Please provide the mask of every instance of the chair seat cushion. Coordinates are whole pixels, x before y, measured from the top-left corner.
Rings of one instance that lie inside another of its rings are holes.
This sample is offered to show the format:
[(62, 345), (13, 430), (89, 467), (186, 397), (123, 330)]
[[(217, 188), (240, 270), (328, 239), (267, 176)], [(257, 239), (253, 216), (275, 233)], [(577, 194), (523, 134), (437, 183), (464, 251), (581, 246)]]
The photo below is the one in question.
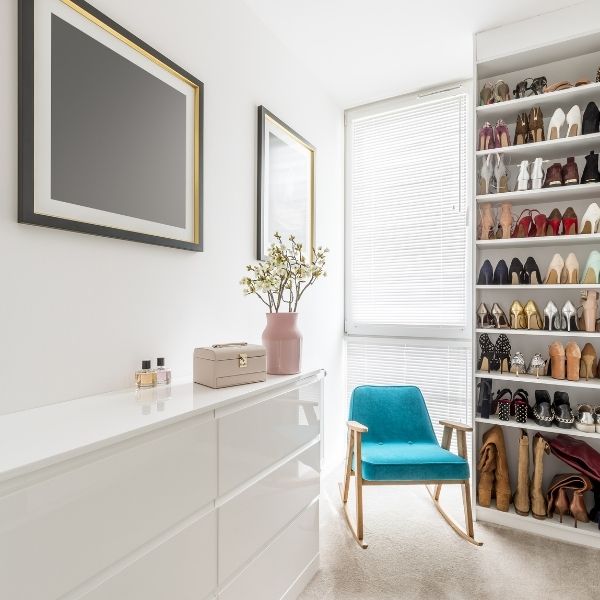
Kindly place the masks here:
[(363, 479), (371, 481), (428, 481), (451, 480), (464, 480), (469, 478), (469, 466), (467, 460), (442, 448), (435, 443), (387, 442), (383, 443), (371, 442), (362, 443), (362, 473)]

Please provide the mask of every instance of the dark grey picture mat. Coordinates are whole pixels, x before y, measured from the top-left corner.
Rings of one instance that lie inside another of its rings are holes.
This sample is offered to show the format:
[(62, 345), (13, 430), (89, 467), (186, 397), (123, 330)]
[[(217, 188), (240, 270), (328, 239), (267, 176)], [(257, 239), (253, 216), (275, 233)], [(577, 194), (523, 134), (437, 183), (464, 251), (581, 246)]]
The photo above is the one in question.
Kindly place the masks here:
[(186, 99), (185, 95), (53, 13), (51, 24), (51, 197), (55, 200), (181, 228), (186, 227)]
[(203, 151), (204, 85), (201, 81), (83, 0), (71, 0), (76, 4), (171, 69), (175, 71), (198, 88), (198, 118), (195, 125), (199, 143), (197, 158), (198, 183), (198, 203), (196, 213), (195, 227), (200, 241), (185, 241), (140, 233), (35, 213), (34, 201), (34, 8), (35, 0), (19, 0), (18, 11), (18, 121), (19, 125), (18, 148), (18, 221), (23, 223), (139, 242), (199, 252), (203, 250)]

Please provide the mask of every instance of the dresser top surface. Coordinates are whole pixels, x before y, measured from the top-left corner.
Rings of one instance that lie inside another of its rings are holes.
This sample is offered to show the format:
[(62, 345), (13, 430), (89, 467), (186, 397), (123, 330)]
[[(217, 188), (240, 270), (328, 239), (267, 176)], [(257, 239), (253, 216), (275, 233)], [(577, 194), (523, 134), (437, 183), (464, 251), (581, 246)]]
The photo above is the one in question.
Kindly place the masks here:
[(268, 376), (265, 382), (218, 389), (213, 389), (194, 383), (190, 380), (176, 381), (171, 385), (145, 389), (129, 389), (91, 396), (0, 416), (0, 481), (6, 480), (150, 431), (266, 394), (285, 389), (302, 381), (321, 376), (323, 371), (318, 369), (302, 372), (296, 375)]

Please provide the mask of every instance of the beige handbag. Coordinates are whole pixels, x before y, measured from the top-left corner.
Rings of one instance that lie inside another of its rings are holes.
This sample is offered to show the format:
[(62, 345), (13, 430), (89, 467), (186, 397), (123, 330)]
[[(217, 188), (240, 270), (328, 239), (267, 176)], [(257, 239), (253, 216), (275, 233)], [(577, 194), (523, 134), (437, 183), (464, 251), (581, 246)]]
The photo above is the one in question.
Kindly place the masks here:
[(266, 349), (262, 346), (243, 343), (216, 344), (210, 347), (198, 348), (194, 349), (194, 382), (213, 388), (218, 388), (266, 381)]

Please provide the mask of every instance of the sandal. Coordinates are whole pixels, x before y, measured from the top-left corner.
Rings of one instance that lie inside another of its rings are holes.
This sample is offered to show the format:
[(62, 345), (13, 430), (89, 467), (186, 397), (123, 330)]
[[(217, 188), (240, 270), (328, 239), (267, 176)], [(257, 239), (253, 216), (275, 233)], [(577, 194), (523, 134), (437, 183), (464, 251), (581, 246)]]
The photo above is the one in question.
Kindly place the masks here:
[(494, 86), (493, 91), (494, 102), (499, 102), (506, 101), (510, 99), (510, 93), (509, 86), (502, 80), (498, 80)]
[(494, 85), (489, 82), (485, 83), (480, 92), (480, 103), (482, 106), (494, 103)]

